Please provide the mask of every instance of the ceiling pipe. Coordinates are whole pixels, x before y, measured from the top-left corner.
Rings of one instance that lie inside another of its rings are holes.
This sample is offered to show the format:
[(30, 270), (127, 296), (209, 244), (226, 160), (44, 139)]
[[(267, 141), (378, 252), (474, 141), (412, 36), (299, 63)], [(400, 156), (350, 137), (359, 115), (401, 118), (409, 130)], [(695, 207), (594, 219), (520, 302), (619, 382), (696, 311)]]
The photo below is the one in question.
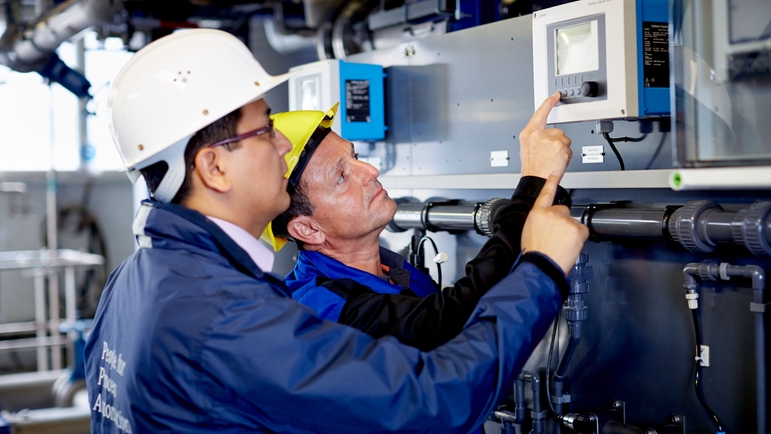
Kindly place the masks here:
[(83, 75), (73, 70), (61, 61), (55, 51), (61, 43), (89, 27), (110, 21), (114, 15), (123, 5), (123, 0), (68, 0), (26, 26), (20, 26), (15, 23), (10, 22), (0, 41), (0, 63), (5, 65), (18, 72), (36, 72), (52, 81), (57, 82), (79, 97), (89, 98), (88, 91), (90, 84)]

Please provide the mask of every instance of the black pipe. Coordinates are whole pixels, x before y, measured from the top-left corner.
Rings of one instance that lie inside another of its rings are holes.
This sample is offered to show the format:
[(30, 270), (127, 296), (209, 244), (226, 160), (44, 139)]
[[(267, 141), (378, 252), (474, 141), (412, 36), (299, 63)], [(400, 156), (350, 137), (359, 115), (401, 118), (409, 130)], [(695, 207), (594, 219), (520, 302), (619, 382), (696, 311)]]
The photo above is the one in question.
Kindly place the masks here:
[(562, 359), (553, 377), (552, 394), (559, 401), (554, 403), (554, 411), (558, 414), (562, 414), (562, 404), (564, 380), (567, 372), (567, 368), (573, 356), (574, 352), (580, 341), (582, 336), (582, 331), (581, 323), (574, 323), (568, 323), (569, 335), (568, 344)]
[(766, 345), (764, 320), (765, 306), (764, 302), (765, 272), (761, 267), (753, 265), (743, 266), (732, 266), (728, 265), (725, 270), (726, 276), (739, 276), (751, 279), (753, 292), (753, 303), (750, 310), (754, 313), (755, 339), (756, 373), (756, 397), (757, 429), (757, 433), (766, 433), (766, 426), (767, 422), (766, 417)]
[[(677, 242), (689, 251), (711, 252), (720, 244), (743, 245), (755, 255), (771, 255), (771, 202), (757, 202), (749, 207), (738, 211), (727, 211), (713, 201), (690, 201), (682, 206), (675, 205), (662, 208), (632, 207), (630, 203), (599, 204), (583, 206), (574, 205), (571, 209), (571, 215), (589, 228), (591, 241), (607, 240), (657, 240)], [(484, 203), (471, 204), (454, 201), (435, 203), (399, 203), (396, 214), (388, 226), (389, 230), (397, 232), (415, 228), (433, 231), (454, 231), (475, 230), (480, 234), (490, 236), (492, 232), (492, 223), (498, 210), (508, 202), (504, 199), (497, 198)]]
[(546, 413), (541, 408), (540, 387), (540, 378), (539, 374), (527, 371), (523, 371), (518, 378), (524, 382), (530, 382), (531, 384), (533, 408), (531, 415), (533, 419), (533, 429), (531, 432), (534, 434), (543, 434), (545, 429), (545, 423)]
[(588, 265), (588, 254), (582, 252), (577, 259), (575, 264), (569, 275), (570, 281), (570, 290), (565, 305), (563, 309), (568, 326), (569, 335), (567, 347), (554, 375), (550, 399), (554, 404), (553, 411), (558, 415), (562, 413), (562, 405), (564, 401), (563, 388), (568, 366), (582, 337), (582, 324), (588, 317), (588, 309), (584, 302), (584, 296), (589, 290), (588, 279), (592, 279), (592, 267)]
[(665, 210), (653, 209), (604, 209), (596, 211), (592, 217), (589, 226), (592, 231), (595, 235), (610, 239), (647, 239), (654, 240), (662, 238), (662, 221), (664, 217)]
[(531, 382), (533, 398), (533, 410), (532, 414), (533, 418), (533, 434), (540, 434), (544, 433), (545, 425), (545, 413), (541, 410), (540, 385), (540, 376), (535, 373), (531, 373)]
[(517, 379), (515, 383), (515, 411), (516, 423), (520, 423), (524, 422), (526, 414), (524, 387), (524, 382), (520, 375)]
[[(754, 324), (755, 328), (756, 385), (756, 403), (757, 433), (766, 434), (766, 363), (765, 354), (766, 350), (764, 316), (766, 307), (764, 303), (765, 271), (760, 267), (755, 265), (737, 266), (724, 263), (706, 262), (708, 263), (691, 263), (686, 265), (683, 270), (686, 295), (693, 319), (697, 343), (697, 357), (699, 356), (702, 343), (700, 323), (697, 311), (698, 307), (698, 280), (728, 280), (732, 277), (742, 277), (752, 279), (753, 301), (749, 309), (755, 314)], [(695, 388), (700, 402), (710, 414), (718, 426), (719, 431), (724, 430), (717, 416), (707, 404), (703, 394), (701, 364), (697, 359), (695, 378)]]

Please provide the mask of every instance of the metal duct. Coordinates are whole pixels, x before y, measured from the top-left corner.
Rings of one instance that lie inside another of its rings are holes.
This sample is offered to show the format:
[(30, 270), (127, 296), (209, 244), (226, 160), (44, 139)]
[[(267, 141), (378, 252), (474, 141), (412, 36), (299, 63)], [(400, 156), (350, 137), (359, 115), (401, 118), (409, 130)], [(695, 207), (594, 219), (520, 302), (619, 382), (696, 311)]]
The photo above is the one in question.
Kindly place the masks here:
[(266, 38), (268, 43), (275, 52), (282, 54), (289, 54), (304, 50), (315, 51), (316, 47), (316, 36), (304, 36), (283, 31), (278, 28), (274, 20), (266, 19), (264, 22), (264, 29)]
[(25, 28), (21, 28), (11, 22), (0, 40), (0, 63), (20, 72), (38, 72), (43, 76), (59, 83), (78, 96), (84, 97), (88, 96), (87, 90), (91, 86), (83, 76), (67, 67), (58, 57), (55, 52), (56, 48), (67, 39), (87, 28), (111, 20), (115, 12), (123, 6), (123, 0), (69, 0), (56, 7)]

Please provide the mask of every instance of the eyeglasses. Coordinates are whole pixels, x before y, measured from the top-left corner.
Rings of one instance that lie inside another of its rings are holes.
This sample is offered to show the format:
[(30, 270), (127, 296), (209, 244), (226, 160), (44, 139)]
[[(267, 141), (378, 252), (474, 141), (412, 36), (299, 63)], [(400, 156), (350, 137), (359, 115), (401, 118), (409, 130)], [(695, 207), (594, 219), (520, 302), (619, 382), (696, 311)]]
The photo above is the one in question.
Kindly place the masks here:
[(273, 123), (273, 119), (270, 119), (268, 125), (249, 132), (244, 133), (240, 135), (226, 139), (220, 141), (207, 146), (208, 148), (216, 147), (240, 141), (244, 140), (248, 138), (258, 136), (266, 133), (270, 133), (270, 138), (275, 138), (275, 132)]
[[(275, 131), (273, 121), (273, 119), (270, 119), (268, 125), (227, 139), (222, 140), (218, 142), (206, 146), (206, 148), (209, 148), (221, 146), (240, 141), (253, 137), (263, 135), (261, 134), (269, 133), (271, 138), (275, 138)], [(192, 171), (195, 167), (194, 161), (189, 168)]]

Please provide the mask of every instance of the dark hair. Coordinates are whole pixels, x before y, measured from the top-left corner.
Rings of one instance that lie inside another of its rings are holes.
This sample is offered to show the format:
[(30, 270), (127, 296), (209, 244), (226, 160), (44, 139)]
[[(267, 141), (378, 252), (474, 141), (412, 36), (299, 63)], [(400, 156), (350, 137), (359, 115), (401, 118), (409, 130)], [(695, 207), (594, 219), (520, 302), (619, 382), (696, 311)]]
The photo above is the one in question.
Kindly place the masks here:
[(288, 209), (277, 217), (272, 222), (272, 228), (274, 235), (283, 237), (295, 241), (299, 249), (303, 248), (303, 242), (290, 237), (287, 228), (289, 222), (296, 217), (302, 215), (313, 216), (313, 208), (307, 195), (306, 191), (307, 185), (305, 181), (301, 179), (293, 191), (290, 189), (289, 193), (290, 197), (290, 205)]
[[(185, 200), (190, 194), (191, 182), (189, 169), (193, 164), (196, 154), (207, 145), (236, 136), (237, 132), (237, 124), (241, 116), (241, 112), (239, 108), (196, 132), (187, 144), (184, 155), (185, 161), (185, 179), (171, 202), (177, 204)], [(161, 182), (168, 169), (168, 164), (164, 161), (160, 161), (140, 170), (150, 192), (154, 192)], [(229, 150), (237, 149), (240, 145), (239, 141), (224, 146)]]

